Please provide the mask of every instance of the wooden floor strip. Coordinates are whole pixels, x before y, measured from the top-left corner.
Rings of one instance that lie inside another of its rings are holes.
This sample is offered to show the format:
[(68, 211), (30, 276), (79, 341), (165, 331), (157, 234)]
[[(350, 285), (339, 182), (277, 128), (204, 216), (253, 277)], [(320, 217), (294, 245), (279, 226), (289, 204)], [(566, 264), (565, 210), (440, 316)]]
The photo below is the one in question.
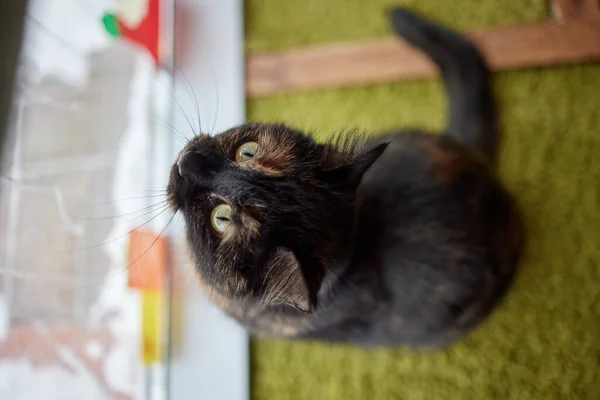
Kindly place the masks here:
[[(262, 96), (282, 92), (361, 85), (431, 76), (437, 73), (430, 61), (403, 41), (394, 37), (390, 37), (371, 41), (329, 44), (277, 52), (251, 55), (246, 59), (246, 91), (249, 96)], [(600, 60), (600, 20), (577, 20), (561, 23), (547, 21), (529, 25), (488, 29), (467, 34), (483, 53), (494, 71)]]

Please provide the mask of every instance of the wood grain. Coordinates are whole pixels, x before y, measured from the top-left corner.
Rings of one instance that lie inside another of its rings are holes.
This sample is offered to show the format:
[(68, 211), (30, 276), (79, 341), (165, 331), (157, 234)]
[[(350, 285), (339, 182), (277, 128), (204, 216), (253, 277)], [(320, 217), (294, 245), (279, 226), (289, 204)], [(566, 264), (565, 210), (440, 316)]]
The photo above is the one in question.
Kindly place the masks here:
[[(372, 41), (330, 44), (270, 53), (251, 55), (246, 61), (246, 88), (248, 96), (262, 96), (280, 92), (370, 84), (397, 80), (428, 77), (437, 74), (436, 69), (427, 58), (398, 38), (390, 37)], [(560, 22), (549, 21), (523, 26), (495, 28), (466, 34), (482, 52), (488, 61), (492, 70), (503, 70), (600, 60), (600, 19)]]

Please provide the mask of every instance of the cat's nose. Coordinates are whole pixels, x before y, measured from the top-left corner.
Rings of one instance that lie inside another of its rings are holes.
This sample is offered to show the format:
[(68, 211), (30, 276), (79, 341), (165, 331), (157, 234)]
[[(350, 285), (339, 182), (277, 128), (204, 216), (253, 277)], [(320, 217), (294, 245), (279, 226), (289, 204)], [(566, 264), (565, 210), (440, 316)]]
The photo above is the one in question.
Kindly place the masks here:
[(194, 177), (195, 180), (207, 178), (213, 175), (222, 169), (224, 164), (224, 158), (215, 156), (198, 151), (188, 151), (180, 156), (179, 160), (177, 162), (177, 167), (180, 177)]

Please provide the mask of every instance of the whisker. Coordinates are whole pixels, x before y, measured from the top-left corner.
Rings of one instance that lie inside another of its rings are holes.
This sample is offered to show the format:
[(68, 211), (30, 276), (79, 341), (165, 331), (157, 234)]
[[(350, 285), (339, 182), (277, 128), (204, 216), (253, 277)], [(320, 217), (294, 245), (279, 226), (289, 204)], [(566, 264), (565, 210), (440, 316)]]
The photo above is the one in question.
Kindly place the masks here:
[[(140, 215), (127, 220), (119, 223), (117, 223), (113, 226), (121, 226), (130, 224), (137, 220), (154, 212), (160, 211), (164, 211), (161, 207), (157, 207), (157, 208), (150, 211), (144, 213)], [(167, 208), (169, 208), (168, 205)]]
[[(114, 200), (105, 202), (89, 203), (91, 205), (106, 205), (113, 204), (119, 202), (133, 200), (144, 199), (148, 199), (161, 197), (165, 197), (166, 193), (164, 194), (155, 194), (144, 196), (133, 197)], [(162, 203), (167, 200), (165, 198), (165, 200), (158, 203), (155, 203), (154, 205)]]
[(166, 205), (159, 213), (148, 220), (142, 224), (122, 235), (118, 237), (111, 239), (99, 244), (80, 248), (74, 248), (67, 251), (88, 250), (101, 247), (112, 242), (122, 239), (126, 237), (138, 229), (146, 225), (159, 216), (169, 209)]
[[(193, 124), (192, 124), (190, 119), (188, 113), (186, 113), (183, 107), (179, 101), (175, 96), (171, 90), (162, 82), (159, 80), (157, 80), (158, 83), (165, 88), (171, 97), (182, 113), (188, 124), (193, 134), (195, 135)], [(186, 137), (186, 141), (189, 141), (190, 139)]]
[(216, 104), (215, 115), (211, 132), (211, 135), (214, 135), (215, 127), (216, 129), (216, 124), (218, 119), (219, 105), (220, 101), (219, 98), (219, 94), (218, 83), (216, 75), (214, 68), (210, 62), (208, 64), (211, 70), (212, 75), (215, 86), (216, 94)]
[(180, 131), (165, 123), (160, 121), (154, 121), (168, 132), (174, 135), (174, 136), (178, 141), (181, 145), (185, 145), (187, 143), (187, 139), (184, 137)]
[(113, 274), (108, 276), (97, 282), (83, 286), (80, 286), (74, 289), (82, 289), (86, 287), (94, 286), (105, 282), (118, 276), (126, 271), (148, 253), (154, 245), (160, 238), (163, 234), (172, 221), (176, 214), (177, 213), (173, 213), (166, 224), (161, 230), (157, 236), (146, 250), (139, 256), (133, 261), (126, 266), (121, 269)]
[(166, 225), (160, 232), (156, 239), (152, 243), (138, 258), (119, 271), (100, 280), (92, 282), (63, 275), (52, 275), (44, 276), (37, 273), (30, 273), (4, 267), (0, 267), (0, 275), (13, 278), (30, 281), (35, 281), (66, 284), (73, 287), (74, 290), (83, 289), (98, 285), (114, 278), (124, 272), (150, 251), (153, 246), (159, 239), (175, 217), (176, 213), (173, 213)]
[[(129, 212), (119, 215), (114, 216), (98, 217), (74, 217), (72, 218), (83, 220), (103, 220), (119, 218), (126, 216), (131, 215), (145, 211), (145, 213), (135, 218), (136, 219), (149, 214), (161, 208), (166, 205), (167, 200), (154, 204), (135, 211)], [(151, 208), (148, 212), (147, 210)]]
[(176, 214), (177, 213), (173, 213), (166, 224), (165, 225), (161, 230), (157, 236), (146, 250), (126, 267), (125, 269), (129, 268), (130, 267), (140, 260), (143, 256), (147, 254), (153, 246), (160, 238), (172, 221)]
[[(125, 189), (139, 192), (146, 192), (155, 194), (159, 193), (163, 193), (163, 195), (166, 195), (168, 191), (167, 190), (166, 188), (156, 189), (144, 189), (129, 187), (128, 187)], [(141, 197), (144, 198), (146, 197)]]
[(36, 272), (24, 272), (12, 268), (0, 267), (0, 276), (3, 276), (28, 281), (42, 282), (63, 284), (71, 286), (74, 290), (87, 288), (101, 284), (115, 277), (124, 272), (148, 252), (164, 232), (171, 222), (176, 214), (174, 212), (170, 219), (161, 231), (159, 235), (145, 252), (133, 262), (114, 274), (97, 281), (92, 282), (64, 275), (41, 275)]
[(182, 131), (175, 127), (175, 126), (164, 121), (160, 121), (158, 117), (153, 115), (152, 116), (155, 120), (155, 122), (161, 125), (171, 133), (184, 145), (186, 144), (188, 140), (186, 138)]
[(196, 111), (197, 113), (199, 133), (201, 133), (202, 132), (201, 121), (199, 105), (195, 92), (189, 80), (185, 74), (181, 70), (180, 73), (184, 78), (192, 94), (193, 98), (195, 102)]

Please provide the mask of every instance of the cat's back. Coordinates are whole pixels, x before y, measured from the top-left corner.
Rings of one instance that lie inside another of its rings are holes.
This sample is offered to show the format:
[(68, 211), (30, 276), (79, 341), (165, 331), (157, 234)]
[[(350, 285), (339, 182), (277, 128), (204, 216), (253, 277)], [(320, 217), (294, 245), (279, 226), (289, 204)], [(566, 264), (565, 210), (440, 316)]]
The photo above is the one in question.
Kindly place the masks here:
[(520, 241), (514, 237), (521, 226), (514, 221), (516, 214), (509, 196), (492, 174), (489, 167), (474, 154), (449, 137), (412, 131), (385, 135), (373, 141), (389, 140), (390, 144), (384, 153), (366, 173), (359, 188), (359, 243), (356, 253), (356, 264), (380, 274), (384, 299), (380, 312), (374, 319), (373, 334), (383, 341), (389, 340), (419, 344), (417, 340), (426, 344), (442, 340), (456, 330), (461, 331), (481, 317), (505, 289), (512, 274), (520, 248)]
[(456, 223), (460, 230), (465, 230), (465, 218), (476, 218), (474, 211), (478, 209), (482, 199), (491, 192), (500, 190), (504, 196), (504, 191), (485, 162), (476, 155), (448, 136), (430, 134), (419, 131), (404, 131), (379, 136), (372, 139), (371, 146), (384, 141), (390, 142), (385, 151), (364, 175), (358, 190), (361, 208), (361, 219), (364, 227), (372, 225), (376, 226), (385, 233), (390, 233), (410, 223), (423, 222), (450, 225)]

